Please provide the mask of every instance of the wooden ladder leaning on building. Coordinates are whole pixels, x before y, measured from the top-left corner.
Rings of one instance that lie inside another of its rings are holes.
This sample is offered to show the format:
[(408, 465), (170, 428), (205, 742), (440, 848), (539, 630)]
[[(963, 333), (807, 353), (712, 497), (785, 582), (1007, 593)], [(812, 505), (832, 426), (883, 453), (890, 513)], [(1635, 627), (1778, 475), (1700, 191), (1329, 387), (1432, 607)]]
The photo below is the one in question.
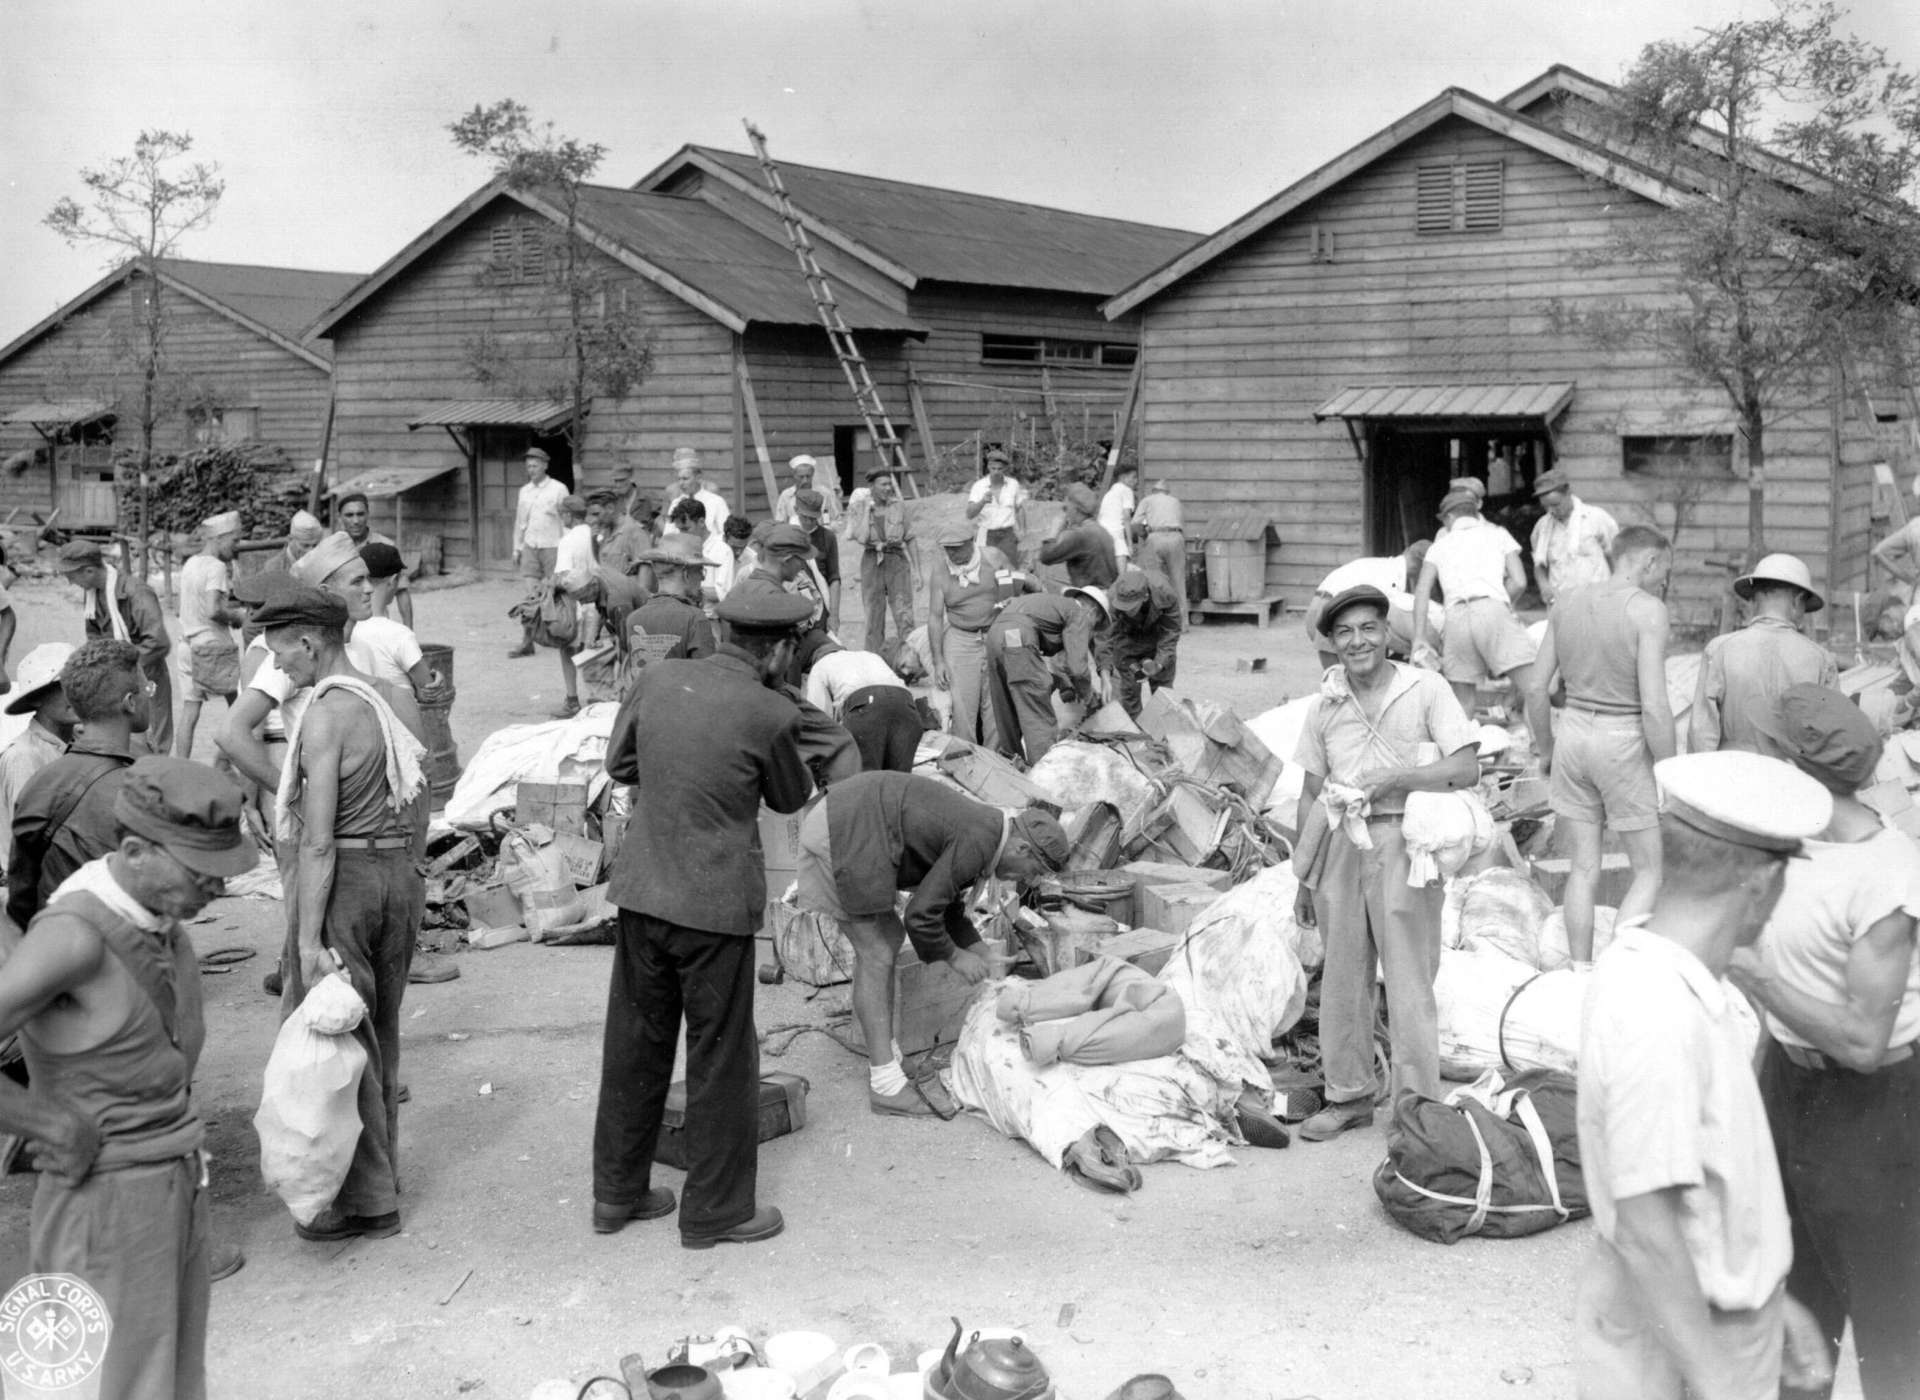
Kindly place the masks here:
[(837, 358), (851, 388), (869, 434), (889, 471), (917, 498), (920, 493), (904, 449), (881, 400), (865, 358), (861, 354), (791, 200), (779, 170), (769, 152), (764, 135), (749, 119), (743, 123), (776, 205), (789, 242), (794, 251)]

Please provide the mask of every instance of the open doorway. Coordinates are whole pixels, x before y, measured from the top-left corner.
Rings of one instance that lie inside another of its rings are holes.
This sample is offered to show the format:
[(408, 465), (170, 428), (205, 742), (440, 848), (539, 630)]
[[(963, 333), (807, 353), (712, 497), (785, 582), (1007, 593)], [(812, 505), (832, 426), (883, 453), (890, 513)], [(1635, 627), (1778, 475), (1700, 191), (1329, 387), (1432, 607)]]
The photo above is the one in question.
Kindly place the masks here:
[(1532, 495), (1532, 483), (1554, 464), (1553, 439), (1535, 419), (1524, 423), (1399, 422), (1374, 421), (1368, 425), (1366, 551), (1375, 557), (1399, 553), (1413, 540), (1432, 537), (1438, 527), (1437, 508), (1450, 480), (1465, 477), (1479, 480), (1488, 488), (1484, 516), (1507, 529), (1521, 544), (1531, 586), (1533, 564), (1524, 547), (1541, 512)]
[(522, 427), (485, 427), (477, 430), (469, 484), (472, 509), (473, 557), (480, 567), (505, 567), (513, 564), (512, 538), (520, 487), (526, 482), (523, 460), (529, 448), (538, 446), (549, 454), (549, 474), (572, 491), (576, 489), (570, 445), (563, 435), (541, 433)]

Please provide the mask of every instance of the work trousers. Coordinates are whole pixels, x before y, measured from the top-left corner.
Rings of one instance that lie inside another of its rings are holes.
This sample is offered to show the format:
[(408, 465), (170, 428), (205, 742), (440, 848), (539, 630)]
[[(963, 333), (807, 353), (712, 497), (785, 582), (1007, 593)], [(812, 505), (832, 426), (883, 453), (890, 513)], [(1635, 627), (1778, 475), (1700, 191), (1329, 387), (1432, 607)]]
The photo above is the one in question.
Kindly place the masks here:
[[(369, 1057), (357, 1098), (361, 1132), (350, 1168), (333, 1205), (345, 1215), (374, 1216), (397, 1211), (400, 1187), (398, 1106), (401, 1005), (424, 911), (424, 881), (409, 850), (338, 850), (322, 940), (342, 958), (348, 978), (367, 1004), (368, 1015), (352, 1033)], [(291, 918), (283, 974), (282, 1019), (293, 1012), (307, 994)], [(290, 903), (298, 883), (297, 858), (290, 862), (294, 883), (288, 885)]]
[(1188, 601), (1185, 539), (1182, 531), (1169, 529), (1150, 530), (1141, 542), (1136, 562), (1142, 567), (1163, 574), (1173, 590), (1183, 631), (1188, 623)]
[(984, 539), (986, 546), (1000, 551), (1015, 569), (1021, 567), (1019, 531), (1011, 526), (986, 531)]
[(103, 1366), (97, 1374), (98, 1390), (76, 1389), (75, 1394), (96, 1394), (118, 1400), (205, 1400), (205, 1350), (209, 1305), (209, 1198), (201, 1186), (202, 1160), (198, 1153), (163, 1163), (95, 1171), (77, 1187), (64, 1186), (47, 1174), (40, 1175), (31, 1210), (29, 1270), (35, 1274), (73, 1274), (99, 1294), (112, 1324)]
[(853, 738), (861, 758), (863, 771), (889, 770), (910, 773), (924, 727), (910, 691), (899, 685), (877, 685), (860, 688), (848, 697), (842, 711), (842, 724)]
[(1029, 645), (1007, 646), (991, 631), (987, 643), (987, 677), (999, 752), (1011, 757), (1023, 757), (1031, 767), (1057, 742), (1058, 728), (1052, 697), (1056, 685), (1055, 674), (1037, 648)]
[(698, 930), (620, 909), (603, 1044), (602, 1076), (593, 1139), (594, 1199), (604, 1205), (633, 1205), (646, 1195), (684, 1016), (687, 1048), (685, 1137), (687, 1167), (678, 1222), (683, 1235), (710, 1235), (730, 1230), (754, 1216), (757, 1180), (759, 1051), (753, 1017), (755, 939)]
[[(1127, 716), (1137, 719), (1142, 709), (1141, 689), (1144, 678), (1137, 669), (1141, 663), (1153, 659), (1157, 652), (1157, 644), (1150, 638), (1147, 645), (1133, 648), (1124, 641), (1117, 641), (1113, 647), (1113, 672), (1117, 698)], [(1150, 679), (1154, 690), (1170, 689), (1176, 684), (1177, 656), (1168, 661), (1160, 673)]]
[[(1603, 1239), (1596, 1239), (1577, 1281), (1575, 1321), (1575, 1379), (1577, 1400), (1685, 1400), (1692, 1395), (1663, 1341), (1664, 1328), (1644, 1310), (1644, 1290), (1630, 1274), (1614, 1249)], [(1783, 1291), (1778, 1288), (1760, 1308), (1736, 1310), (1710, 1309), (1710, 1326), (1724, 1359), (1723, 1393), (1746, 1400), (1777, 1400), (1783, 1343)]]
[(1786, 1290), (1814, 1314), (1836, 1351), (1847, 1322), (1851, 1321), (1865, 1400), (1912, 1396), (1920, 1382), (1920, 1055), (1865, 1075), (1839, 1068), (1812, 1070), (1793, 1064), (1777, 1044), (1768, 1041), (1759, 1077), (1793, 1230), (1793, 1262)]
[(141, 671), (154, 688), (148, 699), (150, 725), (145, 733), (134, 738), (135, 746), (144, 743), (148, 752), (165, 757), (171, 753), (174, 734), (173, 685), (169, 656), (163, 655), (141, 662)]
[(897, 637), (903, 641), (914, 630), (911, 568), (903, 551), (882, 551), (870, 548), (863, 551), (861, 566), (862, 603), (866, 618), (865, 649), (878, 653), (883, 649), (888, 611), (892, 611)]
[(947, 671), (953, 707), (952, 732), (969, 743), (979, 744), (985, 741), (992, 719), (988, 698), (986, 633), (965, 631), (949, 623), (944, 632), (943, 661)]
[(1441, 1097), (1434, 984), (1440, 955), (1440, 920), (1445, 890), (1438, 884), (1412, 889), (1407, 883), (1409, 863), (1400, 820), (1376, 818), (1367, 824), (1375, 849), (1363, 852), (1340, 830), (1329, 831), (1324, 867), (1315, 894), (1315, 908), (1325, 946), (1319, 1025), (1320, 1047), (1327, 1099), (1333, 1103), (1373, 1099), (1378, 1093), (1373, 1034), (1376, 1010), (1376, 961), (1384, 969), (1394, 1098), (1407, 1089)]

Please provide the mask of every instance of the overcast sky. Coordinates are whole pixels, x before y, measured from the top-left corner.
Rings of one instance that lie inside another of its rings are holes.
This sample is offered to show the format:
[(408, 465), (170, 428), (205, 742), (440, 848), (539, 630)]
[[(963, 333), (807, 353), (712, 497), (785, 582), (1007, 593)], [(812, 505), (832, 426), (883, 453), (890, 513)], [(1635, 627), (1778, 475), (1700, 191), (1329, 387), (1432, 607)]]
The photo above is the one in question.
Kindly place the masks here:
[[(80, 192), (77, 170), (128, 150), (143, 126), (188, 131), (229, 182), (215, 221), (183, 246), (186, 257), (364, 272), (373, 269), (483, 181), (485, 169), (450, 145), (445, 124), (472, 105), (514, 96), (567, 134), (607, 145), (603, 182), (630, 183), (686, 142), (744, 150), (743, 115), (763, 126), (776, 157), (1209, 232), (1449, 85), (1497, 98), (1557, 61), (1614, 80), (1645, 42), (1767, 8), (1760, 0), (1316, 0), (555, 0), (0, 0), (0, 344), (12, 338), (101, 275), (100, 250), (67, 248), (39, 221), (61, 195)], [(1854, 28), (1920, 69), (1920, 7), (1911, 0), (1858, 0)]]

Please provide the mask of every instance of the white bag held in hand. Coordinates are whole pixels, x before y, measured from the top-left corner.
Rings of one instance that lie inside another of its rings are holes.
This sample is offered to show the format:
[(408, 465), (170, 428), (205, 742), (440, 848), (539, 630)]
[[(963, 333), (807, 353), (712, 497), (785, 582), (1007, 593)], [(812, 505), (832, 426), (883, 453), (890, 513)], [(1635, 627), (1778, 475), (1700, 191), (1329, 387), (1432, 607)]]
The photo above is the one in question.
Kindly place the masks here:
[(336, 972), (319, 981), (281, 1027), (264, 1073), (262, 1102), (253, 1122), (261, 1143), (261, 1170), (267, 1185), (283, 1199), (298, 1224), (308, 1225), (332, 1203), (347, 1175), (361, 1131), (356, 1095), (368, 1062), (365, 1050), (350, 1034), (366, 1016), (367, 1006), (344, 974)]

